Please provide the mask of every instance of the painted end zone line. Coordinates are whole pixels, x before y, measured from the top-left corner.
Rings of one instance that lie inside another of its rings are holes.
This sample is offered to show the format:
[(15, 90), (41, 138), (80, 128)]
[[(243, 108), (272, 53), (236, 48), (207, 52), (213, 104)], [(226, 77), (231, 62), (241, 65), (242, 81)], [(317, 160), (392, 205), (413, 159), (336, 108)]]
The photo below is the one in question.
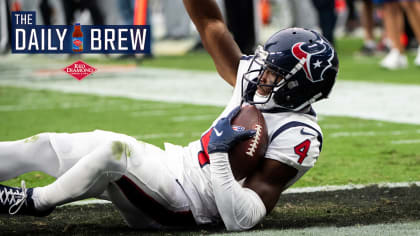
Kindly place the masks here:
[(381, 188), (394, 188), (405, 187), (416, 186), (420, 186), (420, 182), (401, 182), (397, 183), (386, 183), (370, 184), (366, 185), (358, 184), (354, 185), (350, 184), (351, 185), (340, 185), (342, 186), (336, 185), (314, 187), (294, 188), (288, 189), (282, 194), (301, 193), (322, 192), (336, 191), (343, 190), (348, 190), (361, 189), (374, 186)]
[[(314, 187), (292, 188), (285, 191), (283, 194), (301, 193), (324, 192), (344, 190), (348, 190), (361, 189), (374, 186), (381, 188), (395, 188), (415, 186), (420, 186), (420, 181), (410, 182), (388, 183), (383, 183), (363, 185), (362, 184), (352, 185), (334, 185)], [(95, 200), (86, 200), (78, 201), (66, 204), (58, 207), (72, 206), (76, 206), (92, 204), (108, 204), (112, 202), (105, 200), (93, 199)]]

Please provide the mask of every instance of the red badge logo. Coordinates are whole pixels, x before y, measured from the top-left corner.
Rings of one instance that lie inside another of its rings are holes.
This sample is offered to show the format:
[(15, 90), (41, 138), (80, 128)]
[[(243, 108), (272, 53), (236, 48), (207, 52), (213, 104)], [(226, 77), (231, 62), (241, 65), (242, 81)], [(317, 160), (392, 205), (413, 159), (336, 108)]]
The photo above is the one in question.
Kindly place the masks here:
[(97, 69), (87, 64), (80, 60), (64, 68), (63, 71), (67, 73), (72, 76), (78, 80), (82, 80), (83, 79), (87, 76), (95, 72)]
[(73, 43), (77, 46), (79, 47), (82, 43), (83, 42), (79, 40), (75, 40)]

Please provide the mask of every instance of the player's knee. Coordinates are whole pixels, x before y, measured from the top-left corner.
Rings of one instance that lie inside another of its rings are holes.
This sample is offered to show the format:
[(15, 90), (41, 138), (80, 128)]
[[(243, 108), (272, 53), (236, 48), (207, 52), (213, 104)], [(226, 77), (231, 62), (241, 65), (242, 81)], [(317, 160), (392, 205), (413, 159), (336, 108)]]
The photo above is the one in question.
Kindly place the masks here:
[(86, 156), (81, 159), (81, 169), (83, 169), (90, 172), (97, 177), (100, 176), (103, 181), (114, 181), (120, 178), (126, 173), (127, 167), (127, 159), (129, 151), (128, 145), (121, 141), (117, 140), (113, 140), (111, 141), (107, 141)]
[(115, 140), (111, 141), (106, 144), (106, 148), (108, 149), (109, 154), (105, 156), (105, 157), (107, 164), (108, 170), (115, 171), (125, 171), (127, 166), (127, 158), (129, 158), (131, 154), (130, 148), (128, 144), (122, 141), (118, 140)]
[(51, 138), (50, 133), (41, 133), (37, 134), (22, 140), (19, 141), (24, 143), (23, 144), (25, 145), (21, 146), (21, 147), (34, 155), (38, 155), (47, 156), (55, 155), (55, 152), (51, 144)]
[(129, 151), (128, 145), (121, 141), (115, 140), (111, 142), (111, 144), (112, 158), (116, 160), (120, 160), (123, 158), (127, 158)]

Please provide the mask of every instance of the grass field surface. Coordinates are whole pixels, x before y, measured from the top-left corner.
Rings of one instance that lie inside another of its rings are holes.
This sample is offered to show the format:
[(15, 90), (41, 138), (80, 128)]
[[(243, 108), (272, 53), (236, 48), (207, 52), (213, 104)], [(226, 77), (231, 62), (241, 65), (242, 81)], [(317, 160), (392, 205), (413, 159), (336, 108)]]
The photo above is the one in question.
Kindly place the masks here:
[[(175, 144), (184, 145), (199, 138), (202, 132), (206, 130), (223, 108), (219, 107), (144, 101), (139, 101), (123, 98), (113, 98), (76, 94), (66, 94), (48, 91), (37, 91), (19, 88), (3, 87), (0, 91), (0, 123), (3, 124), (0, 140), (12, 140), (25, 138), (43, 132), (81, 132), (102, 129), (126, 134), (158, 146), (163, 147), (163, 142), (170, 142)], [(342, 117), (320, 116), (320, 124), (324, 129), (324, 142), (323, 151), (316, 166), (294, 186), (306, 186), (335, 185), (352, 183), (359, 184), (386, 182), (392, 182), (415, 181), (420, 179), (418, 168), (420, 164), (420, 155), (417, 150), (420, 134), (420, 125), (412, 125)], [(29, 185), (45, 184), (44, 180), (51, 181), (42, 174), (37, 173), (24, 176)], [(20, 184), (19, 179), (14, 179), (11, 184)]]

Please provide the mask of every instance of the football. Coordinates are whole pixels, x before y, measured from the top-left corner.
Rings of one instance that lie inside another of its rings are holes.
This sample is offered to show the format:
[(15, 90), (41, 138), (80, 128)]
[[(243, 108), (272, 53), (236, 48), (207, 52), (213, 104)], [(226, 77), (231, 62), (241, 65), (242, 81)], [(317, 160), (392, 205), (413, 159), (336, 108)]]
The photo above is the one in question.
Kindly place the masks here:
[(268, 137), (266, 124), (263, 115), (254, 105), (247, 105), (242, 107), (239, 113), (231, 122), (232, 128), (235, 130), (255, 130), (256, 134), (251, 138), (247, 139), (236, 144), (229, 152), (229, 158), (232, 171), (236, 180), (240, 180), (250, 175), (255, 170), (265, 154), (268, 144)]

